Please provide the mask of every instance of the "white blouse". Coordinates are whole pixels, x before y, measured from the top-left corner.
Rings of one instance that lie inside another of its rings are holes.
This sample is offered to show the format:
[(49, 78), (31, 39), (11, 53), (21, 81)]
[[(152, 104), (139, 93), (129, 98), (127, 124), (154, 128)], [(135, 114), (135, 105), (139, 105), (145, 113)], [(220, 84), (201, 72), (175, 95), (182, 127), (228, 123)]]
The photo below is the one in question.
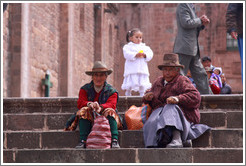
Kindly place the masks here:
[[(128, 76), (130, 74), (145, 74), (149, 76), (149, 72), (147, 62), (151, 60), (153, 57), (153, 52), (150, 48), (150, 47), (145, 45), (145, 43), (136, 44), (132, 42), (127, 43), (129, 44), (124, 45), (123, 50), (124, 58), (126, 59), (125, 64), (124, 77)], [(141, 51), (141, 50), (146, 54), (146, 58), (137, 58), (135, 57), (137, 53)]]

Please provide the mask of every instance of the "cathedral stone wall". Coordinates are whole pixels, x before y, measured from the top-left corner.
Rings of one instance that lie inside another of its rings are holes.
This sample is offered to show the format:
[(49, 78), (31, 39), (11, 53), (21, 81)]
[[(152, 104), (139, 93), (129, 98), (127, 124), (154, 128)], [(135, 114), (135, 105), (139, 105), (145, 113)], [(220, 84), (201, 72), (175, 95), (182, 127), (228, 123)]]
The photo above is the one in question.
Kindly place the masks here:
[[(44, 97), (44, 87), (41, 83), (48, 69), (53, 86), (50, 90), (50, 97), (65, 96), (78, 96), (79, 88), (84, 84), (90, 81), (91, 77), (86, 75), (84, 71), (91, 70), (94, 61), (99, 60), (104, 61), (108, 67), (114, 70), (113, 74), (109, 75), (107, 81), (118, 89), (120, 95), (124, 95), (124, 91), (121, 90), (121, 85), (123, 81), (123, 76), (125, 59), (123, 58), (122, 48), (126, 42), (126, 32), (131, 29), (137, 27), (142, 30), (144, 42), (154, 51), (154, 58), (148, 63), (151, 83), (162, 73), (156, 68), (162, 62), (163, 54), (168, 52), (172, 52), (177, 30), (175, 14), (177, 3), (81, 3), (10, 3), (3, 15), (3, 97)], [(198, 16), (205, 14), (210, 18), (211, 22), (200, 34), (199, 39), (201, 53), (201, 57), (210, 55), (213, 65), (222, 67), (224, 73), (226, 73), (227, 81), (232, 87), (233, 93), (242, 93), (243, 90), (241, 78), (240, 59), (238, 50), (228, 51), (226, 47), (226, 38), (225, 15), (228, 3), (208, 3), (204, 4), (197, 4), (196, 9)]]

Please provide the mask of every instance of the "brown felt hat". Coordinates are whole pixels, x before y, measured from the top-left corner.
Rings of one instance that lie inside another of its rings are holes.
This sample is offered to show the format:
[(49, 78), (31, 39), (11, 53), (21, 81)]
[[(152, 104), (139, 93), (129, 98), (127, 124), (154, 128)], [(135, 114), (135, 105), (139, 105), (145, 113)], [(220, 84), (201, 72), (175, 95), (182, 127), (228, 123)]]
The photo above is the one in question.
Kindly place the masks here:
[(99, 61), (95, 61), (94, 65), (91, 71), (88, 71), (84, 72), (88, 75), (91, 75), (95, 73), (107, 73), (109, 75), (114, 71), (112, 69), (108, 69), (107, 67), (103, 62)]
[(163, 64), (162, 65), (158, 65), (158, 67), (161, 71), (163, 67), (177, 67), (184, 68), (184, 65), (182, 65), (179, 63), (179, 59), (178, 54), (170, 53), (166, 53), (168, 54), (164, 54), (163, 60)]

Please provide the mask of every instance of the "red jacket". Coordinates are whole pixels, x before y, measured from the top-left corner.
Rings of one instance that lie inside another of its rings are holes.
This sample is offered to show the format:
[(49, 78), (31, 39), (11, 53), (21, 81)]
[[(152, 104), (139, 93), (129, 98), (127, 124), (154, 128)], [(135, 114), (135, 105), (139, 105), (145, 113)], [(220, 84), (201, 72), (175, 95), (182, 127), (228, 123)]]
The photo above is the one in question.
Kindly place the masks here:
[(166, 105), (166, 99), (171, 96), (175, 96), (178, 97), (179, 101), (178, 105), (181, 109), (183, 111), (184, 115), (189, 122), (198, 123), (200, 122), (200, 114), (199, 110), (201, 99), (201, 97), (199, 91), (195, 88), (187, 77), (181, 75), (177, 75), (173, 80), (169, 82), (164, 86), (164, 78), (162, 77), (157, 78), (152, 87), (150, 91), (154, 93), (154, 97), (151, 102), (149, 102), (143, 99), (144, 104), (145, 103), (149, 103), (153, 110), (158, 109), (156, 108), (162, 107)]
[[(80, 109), (83, 107), (87, 106), (87, 103), (89, 102), (93, 102), (98, 101), (99, 97), (99, 96), (101, 92), (97, 93), (95, 91), (95, 97), (94, 101), (88, 101), (87, 95), (87, 93), (84, 89), (80, 89), (79, 96), (79, 98), (77, 102), (77, 108)], [(106, 103), (102, 104), (99, 105), (103, 107), (103, 110), (107, 108), (111, 108), (116, 109), (117, 99), (117, 93), (115, 92), (114, 94), (109, 97)]]

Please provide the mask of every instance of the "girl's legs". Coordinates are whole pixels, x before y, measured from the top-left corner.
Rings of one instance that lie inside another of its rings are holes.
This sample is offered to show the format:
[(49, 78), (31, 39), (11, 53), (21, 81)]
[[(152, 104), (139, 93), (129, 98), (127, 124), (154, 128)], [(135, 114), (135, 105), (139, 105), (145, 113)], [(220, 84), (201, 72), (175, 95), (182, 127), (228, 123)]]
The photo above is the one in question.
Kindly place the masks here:
[(125, 95), (126, 96), (131, 96), (131, 90), (126, 90)]
[(141, 87), (140, 86), (139, 91), (140, 96), (144, 96), (145, 91), (144, 87)]

